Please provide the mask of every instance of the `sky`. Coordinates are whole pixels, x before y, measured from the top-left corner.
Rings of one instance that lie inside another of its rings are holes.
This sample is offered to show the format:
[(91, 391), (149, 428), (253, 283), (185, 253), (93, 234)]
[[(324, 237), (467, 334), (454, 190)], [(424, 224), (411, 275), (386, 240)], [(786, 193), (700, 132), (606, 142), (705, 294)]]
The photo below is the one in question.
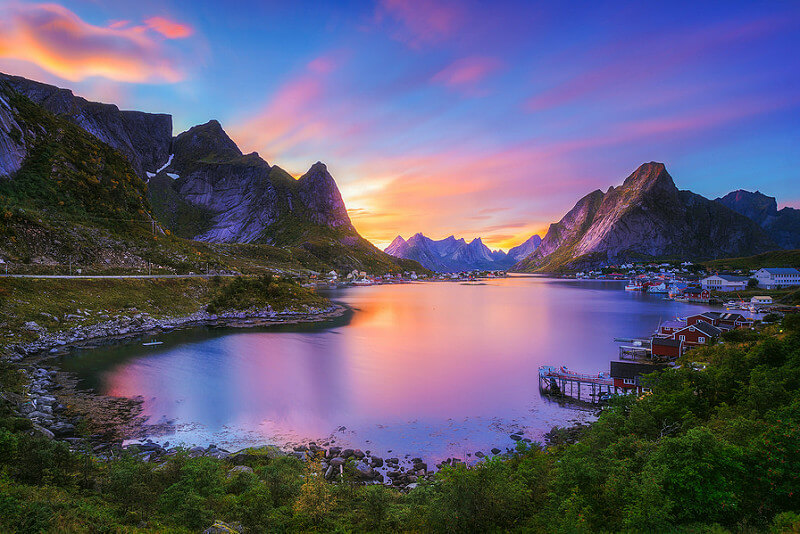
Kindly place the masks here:
[(0, 70), (75, 90), (76, 94), (129, 109), (173, 114), (174, 134), (217, 118), (245, 153), (253, 151), (299, 177), (316, 161), (324, 161), (337, 182), (357, 230), (381, 248), (398, 235), (480, 237), (492, 248), (510, 248), (559, 220), (585, 193), (619, 184), (644, 161), (663, 161), (678, 186), (714, 199), (736, 189), (758, 190), (778, 198), (779, 206), (800, 206), (800, 1), (739, 2), (484, 2), (432, 0), (392, 0), (321, 2), (93, 0), (40, 3), (0, 0)]

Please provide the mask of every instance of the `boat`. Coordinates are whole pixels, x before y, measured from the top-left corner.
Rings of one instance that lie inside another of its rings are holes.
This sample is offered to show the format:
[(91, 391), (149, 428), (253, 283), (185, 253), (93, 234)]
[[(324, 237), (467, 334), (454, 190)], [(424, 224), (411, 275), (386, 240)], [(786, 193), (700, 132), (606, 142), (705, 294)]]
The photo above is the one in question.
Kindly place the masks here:
[(647, 291), (650, 293), (660, 294), (664, 294), (668, 293), (668, 289), (665, 283), (662, 282), (661, 284), (648, 287)]
[(161, 341), (157, 341), (153, 340), (153, 341), (142, 343), (142, 346), (154, 346), (163, 344), (163, 342)]
[(644, 291), (645, 287), (640, 283), (636, 282), (631, 282), (625, 286), (625, 290), (628, 291)]

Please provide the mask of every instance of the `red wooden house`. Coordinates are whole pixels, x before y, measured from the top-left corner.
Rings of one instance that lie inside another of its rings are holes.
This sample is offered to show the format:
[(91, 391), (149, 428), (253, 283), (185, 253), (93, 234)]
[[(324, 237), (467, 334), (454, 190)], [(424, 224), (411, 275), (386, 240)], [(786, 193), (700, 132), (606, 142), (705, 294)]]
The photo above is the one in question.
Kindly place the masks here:
[(680, 320), (670, 320), (660, 324), (658, 330), (657, 335), (663, 337), (669, 337), (675, 332), (686, 327), (687, 325), (686, 321)]
[(669, 361), (677, 359), (682, 355), (684, 346), (684, 340), (658, 337), (653, 337), (651, 341), (651, 355), (654, 360), (664, 360)]
[(682, 341), (684, 345), (684, 350), (688, 349), (695, 346), (699, 346), (707, 344), (722, 334), (722, 330), (704, 321), (699, 321), (693, 325), (689, 325), (682, 329), (677, 331), (672, 335), (672, 339)]
[(610, 361), (610, 374), (613, 380), (615, 388), (619, 388), (625, 390), (636, 390), (637, 393), (641, 393), (646, 386), (641, 380), (642, 376), (668, 367), (667, 365), (661, 364), (657, 364), (617, 361)]

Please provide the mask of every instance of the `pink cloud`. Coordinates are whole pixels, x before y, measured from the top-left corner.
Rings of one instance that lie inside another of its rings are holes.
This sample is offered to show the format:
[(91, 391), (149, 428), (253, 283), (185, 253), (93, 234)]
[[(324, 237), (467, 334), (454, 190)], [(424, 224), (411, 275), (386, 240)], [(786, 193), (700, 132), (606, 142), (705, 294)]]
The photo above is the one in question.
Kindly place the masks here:
[(157, 16), (146, 19), (145, 25), (169, 39), (183, 39), (192, 35), (195, 31), (189, 25), (175, 22), (160, 16)]
[(432, 81), (449, 87), (473, 90), (475, 86), (499, 69), (502, 63), (496, 58), (481, 56), (472, 56), (459, 59), (455, 61), (433, 76)]
[(444, 40), (452, 36), (463, 23), (464, 13), (457, 2), (437, 0), (381, 0), (378, 5), (375, 18), (378, 23), (388, 23), (392, 29), (394, 38), (405, 43), (413, 48), (417, 48)]
[(177, 82), (186, 76), (173, 55), (162, 47), (158, 39), (146, 32), (144, 27), (127, 27), (113, 24), (109, 27), (96, 26), (84, 21), (67, 8), (54, 4), (10, 4), (0, 9), (0, 57), (32, 63), (61, 78), (72, 81), (78, 81), (95, 76), (126, 82)]

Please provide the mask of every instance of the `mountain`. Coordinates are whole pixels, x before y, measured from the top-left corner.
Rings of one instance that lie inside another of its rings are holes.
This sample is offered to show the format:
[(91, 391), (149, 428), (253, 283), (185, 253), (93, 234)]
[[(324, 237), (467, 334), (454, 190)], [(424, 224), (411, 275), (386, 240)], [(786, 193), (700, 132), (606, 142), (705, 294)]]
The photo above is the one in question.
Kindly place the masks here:
[(91, 102), (81, 97), (76, 96), (69, 90), (37, 82), (24, 78), (0, 73), (0, 82), (12, 91), (22, 95), (51, 113), (66, 119), (125, 155), (139, 177), (145, 180), (147, 171), (154, 171), (167, 161), (172, 140), (172, 116), (165, 114), (154, 114), (137, 111), (121, 111), (116, 105)]
[(715, 201), (751, 219), (764, 229), (767, 234), (781, 247), (787, 249), (800, 249), (800, 210), (788, 207), (778, 210), (776, 199), (758, 192), (751, 192), (744, 190), (738, 190), (727, 194), (723, 197), (715, 199)]
[(538, 235), (534, 235), (521, 244), (510, 249), (507, 255), (516, 262), (520, 261), (534, 252), (540, 245), (542, 241), (541, 237)]
[(678, 190), (663, 163), (650, 162), (642, 165), (627, 178), (621, 186), (609, 188), (607, 192), (596, 190), (583, 197), (558, 223), (552, 223), (538, 250), (513, 266), (512, 270), (524, 272), (594, 267), (634, 260), (665, 259), (705, 259), (750, 255), (779, 248), (756, 223), (723, 205), (691, 192)]
[(163, 265), (172, 261), (191, 271), (199, 250), (216, 251), (237, 265), (251, 265), (276, 260), (286, 267), (318, 270), (363, 270), (375, 273), (426, 270), (416, 262), (397, 259), (377, 249), (355, 231), (335, 182), (324, 164), (317, 162), (299, 180), (253, 153), (244, 155), (215, 120), (173, 137), (171, 116), (119, 110), (116, 106), (89, 102), (67, 90), (0, 73), (0, 214), (0, 234), (14, 238), (0, 240), (0, 256), (22, 263), (33, 262), (65, 263), (80, 256), (83, 262), (113, 256), (113, 262), (146, 264), (145, 256), (158, 258)]
[(418, 232), (406, 241), (399, 235), (384, 251), (396, 257), (415, 260), (427, 268), (439, 272), (456, 272), (474, 270), (502, 270), (508, 268), (520, 259), (534, 250), (541, 240), (538, 235), (533, 236), (524, 243), (506, 253), (500, 250), (492, 251), (482, 242), (481, 238), (477, 238), (468, 243), (463, 239), (457, 239), (453, 236), (435, 241)]

